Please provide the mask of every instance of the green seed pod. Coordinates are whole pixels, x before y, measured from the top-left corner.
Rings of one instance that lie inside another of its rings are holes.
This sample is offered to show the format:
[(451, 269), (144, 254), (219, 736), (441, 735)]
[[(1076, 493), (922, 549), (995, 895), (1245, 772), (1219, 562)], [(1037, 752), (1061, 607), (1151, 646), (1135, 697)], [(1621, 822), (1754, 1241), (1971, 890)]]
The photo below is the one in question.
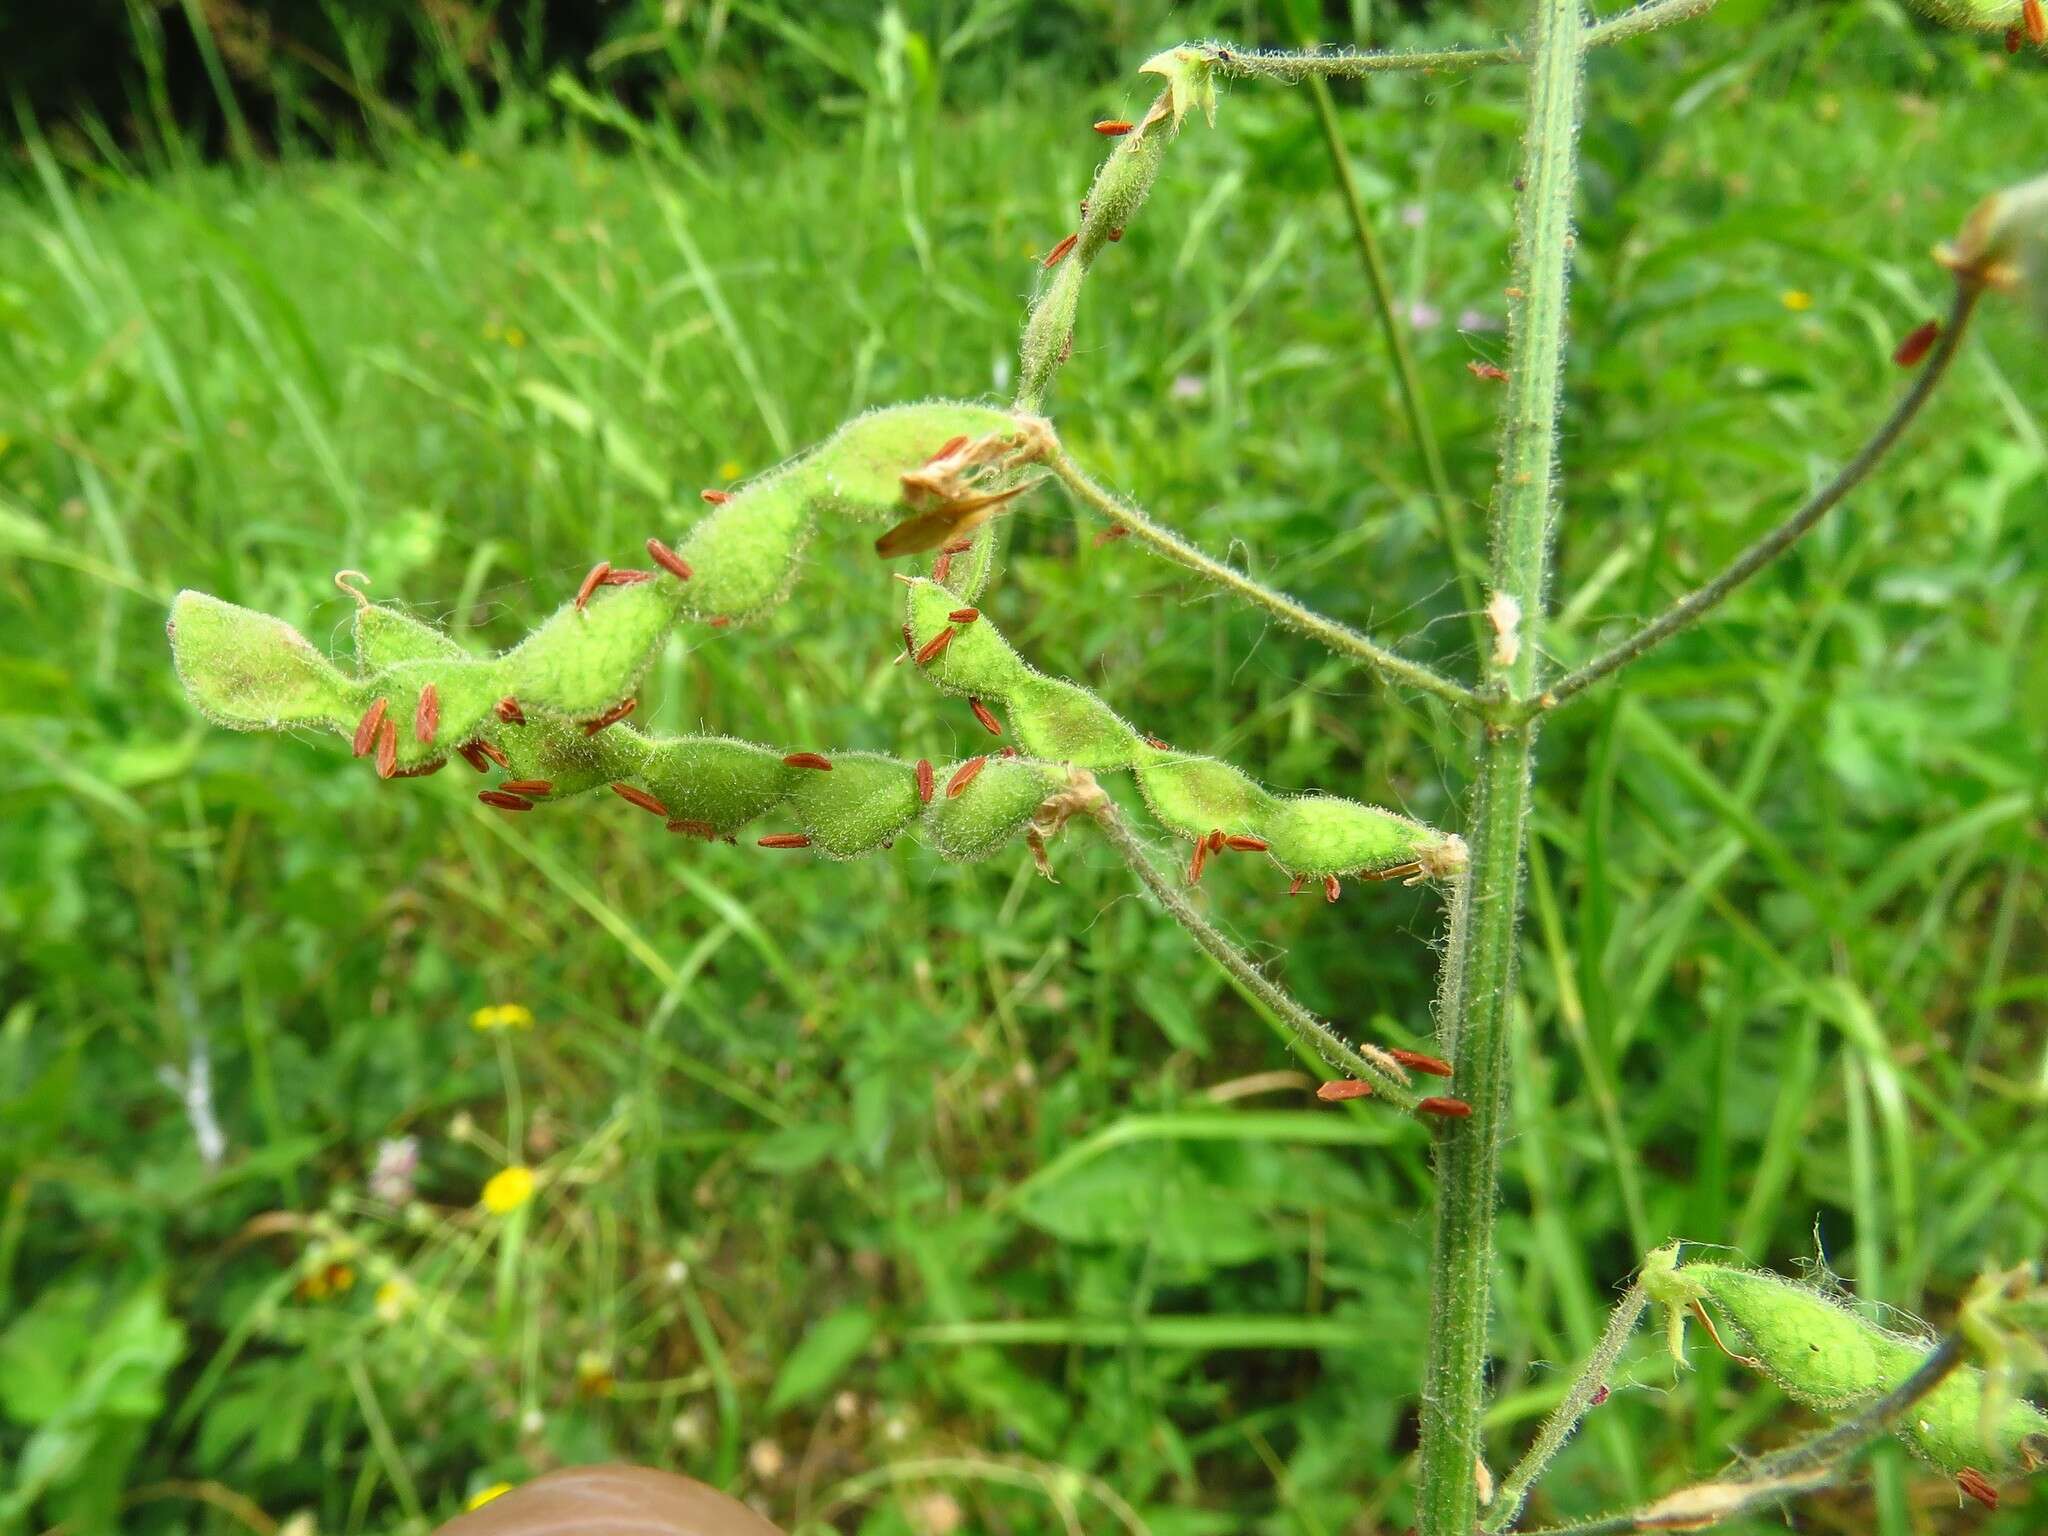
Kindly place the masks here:
[(1290, 874), (1302, 876), (1442, 876), (1463, 866), (1463, 842), (1391, 812), (1330, 795), (1274, 796), (1230, 764), (1156, 746), (1081, 685), (1040, 675), (1025, 663), (985, 615), (955, 623), (956, 595), (931, 581), (912, 581), (907, 600), (909, 636), (921, 670), (939, 688), (999, 706), (1024, 749), (1032, 755), (1096, 772), (1131, 769), (1154, 816), (1174, 833), (1197, 844), (1217, 833), (1258, 843)]
[(1957, 29), (2002, 32), (2022, 23), (2023, 0), (1910, 0), (1914, 7), (1938, 22)]
[(272, 730), (301, 725), (336, 724), (355, 717), (368, 703), (358, 688), (284, 621), (188, 589), (176, 595), (167, 629), (179, 678), (195, 707), (216, 724), (236, 730)]
[[(1690, 1263), (1665, 1272), (1653, 1285), (1648, 1267), (1644, 1278), (1654, 1297), (1677, 1309), (1696, 1301), (1710, 1302), (1750, 1357), (1750, 1363), (1795, 1399), (1831, 1417), (1846, 1417), (1902, 1383), (1930, 1353), (1932, 1341), (1897, 1335), (1865, 1320), (1833, 1297), (1771, 1273), (1712, 1263)], [(1986, 1378), (1982, 1370), (1963, 1366), (1910, 1409), (1896, 1432), (1918, 1455), (1952, 1476), (1970, 1467), (1989, 1472), (2039, 1460), (2048, 1448), (2048, 1415), (2026, 1401), (2014, 1398), (1990, 1416), (1985, 1413)]]

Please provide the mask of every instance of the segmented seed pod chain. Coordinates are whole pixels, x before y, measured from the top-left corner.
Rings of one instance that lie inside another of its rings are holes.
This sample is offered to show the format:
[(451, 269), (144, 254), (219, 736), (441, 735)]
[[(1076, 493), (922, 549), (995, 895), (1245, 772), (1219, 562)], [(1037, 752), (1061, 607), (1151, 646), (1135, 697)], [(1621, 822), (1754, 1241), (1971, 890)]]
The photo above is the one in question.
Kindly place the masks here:
[[(1274, 796), (1227, 763), (1171, 750), (1135, 730), (1086, 689), (1034, 672), (972, 606), (993, 565), (992, 513), (1036, 482), (1032, 470), (1049, 440), (1037, 419), (979, 405), (929, 401), (859, 416), (812, 453), (721, 498), (676, 547), (649, 539), (650, 570), (595, 566), (572, 599), (513, 649), (478, 658), (445, 634), (355, 589), (355, 673), (344, 672), (285, 622), (188, 590), (175, 599), (169, 630), (179, 675), (193, 704), (217, 724), (241, 730), (325, 727), (341, 734), (388, 779), (433, 773), (455, 756), (504, 778), (479, 798), (510, 813), (606, 788), (689, 836), (730, 839), (753, 822), (773, 819), (761, 844), (851, 858), (885, 846), (913, 825), (942, 858), (985, 859), (1038, 821), (1055, 826), (1071, 769), (1132, 771), (1157, 819), (1203, 852), (1264, 852), (1294, 877), (1437, 877), (1462, 866), (1461, 842), (1397, 814), (1330, 795)], [(934, 550), (930, 575), (911, 581), (905, 643), (912, 669), (969, 700), (984, 729), (1016, 740), (989, 754), (937, 765), (865, 752), (788, 751), (719, 736), (651, 736), (627, 724), (639, 682), (678, 623), (728, 625), (759, 617), (786, 598), (813, 531), (832, 520), (893, 525), (877, 545), (898, 552)]]

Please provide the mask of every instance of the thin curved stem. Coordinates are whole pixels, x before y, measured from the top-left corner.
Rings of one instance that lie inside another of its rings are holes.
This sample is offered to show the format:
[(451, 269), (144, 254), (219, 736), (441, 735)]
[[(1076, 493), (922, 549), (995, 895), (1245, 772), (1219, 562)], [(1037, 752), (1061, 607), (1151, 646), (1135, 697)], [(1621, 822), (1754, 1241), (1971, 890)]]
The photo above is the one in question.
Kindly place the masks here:
[(1531, 710), (1553, 708), (1639, 658), (1713, 609), (1736, 589), (1784, 553), (1869, 476), (1918, 415), (1944, 379), (1958, 353), (1983, 290), (1983, 280), (1966, 272), (1959, 273), (1951, 309), (1934, 347), (1910, 386), (1875, 432), (1837, 474), (1783, 522), (1750, 545), (1724, 571), (1677, 602), (1622, 641), (1560, 679), (1530, 705)]
[(1665, 1530), (1703, 1531), (1753, 1511), (1780, 1503), (1793, 1496), (1832, 1486), (1840, 1481), (1840, 1469), (1829, 1465), (1769, 1480), (1746, 1480), (1692, 1485), (1643, 1507), (1528, 1532), (1525, 1536), (1608, 1536), (1612, 1533)]
[(1642, 4), (1603, 20), (1588, 29), (1583, 44), (1588, 49), (1623, 41), (1653, 30), (1697, 18), (1713, 8), (1719, 0), (1646, 0)]
[(1479, 699), (1470, 687), (1388, 649), (1352, 628), (1309, 609), (1295, 599), (1270, 588), (1199, 549), (1093, 479), (1071, 458), (1063, 444), (1057, 444), (1043, 464), (1072, 494), (1157, 553), (1263, 609), (1337, 653), (1376, 669), (1387, 679), (1433, 695), (1463, 709), (1476, 708)]
[(1511, 43), (1495, 48), (1457, 48), (1428, 51), (1323, 49), (1248, 51), (1217, 44), (1200, 44), (1200, 50), (1216, 73), (1229, 77), (1268, 80), (1291, 84), (1311, 79), (1356, 78), (1392, 72), (1427, 71), (1520, 63), (1521, 51)]
[(1249, 957), (1203, 917), (1173, 878), (1161, 872), (1108, 796), (1097, 790), (1088, 810), (1102, 834), (1158, 902), (1214, 961), (1277, 1015), (1300, 1040), (1333, 1067), (1371, 1083), (1374, 1096), (1399, 1109), (1412, 1111), (1418, 1101), (1401, 1066), (1373, 1045), (1354, 1046), (1269, 979)]
[(1471, 568), (1458, 515), (1458, 506), (1423, 398), (1422, 386), (1404, 328), (1399, 320), (1380, 247), (1351, 168), (1328, 83), (1319, 75), (1307, 81), (1333, 171), (1351, 224), (1379, 321), (1394, 364), (1397, 393), (1433, 495), (1441, 536), (1453, 568), (1474, 633), (1475, 647), (1483, 649), (1481, 595)]

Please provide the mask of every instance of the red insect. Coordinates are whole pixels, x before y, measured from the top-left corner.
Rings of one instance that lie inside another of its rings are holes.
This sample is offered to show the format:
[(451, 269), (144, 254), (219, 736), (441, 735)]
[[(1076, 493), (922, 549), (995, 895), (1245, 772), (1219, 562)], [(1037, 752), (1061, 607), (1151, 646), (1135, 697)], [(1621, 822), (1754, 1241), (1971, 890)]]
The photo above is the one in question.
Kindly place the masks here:
[(714, 506), (725, 504), (731, 500), (731, 494), (723, 490), (707, 488), (700, 491), (700, 497), (704, 502)]
[(593, 737), (601, 731), (613, 724), (631, 715), (637, 708), (637, 698), (629, 698), (595, 719), (584, 723), (583, 728), (585, 735)]
[(980, 773), (986, 764), (986, 757), (978, 756), (965, 761), (948, 780), (945, 791), (947, 798), (958, 797)]
[(1093, 123), (1094, 131), (1106, 137), (1120, 137), (1131, 132), (1134, 125), (1129, 120), (1107, 119)]
[(1234, 851), (1253, 852), (1268, 851), (1269, 845), (1266, 841), (1256, 837), (1244, 835), (1231, 835), (1224, 838), (1224, 846)]
[(969, 698), (970, 708), (981, 725), (992, 735), (1002, 735), (1002, 725), (995, 715), (977, 698)]
[(1317, 1098), (1326, 1102), (1340, 1102), (1369, 1096), (1372, 1090), (1370, 1084), (1361, 1080), (1333, 1080), (1322, 1083), (1317, 1090)]
[(1491, 363), (1474, 359), (1465, 364), (1468, 370), (1475, 378), (1491, 382), (1504, 382), (1510, 377), (1507, 371)]
[(1598, 1407), (1604, 1404), (1611, 1394), (1610, 1389), (1606, 1384), (1602, 1384), (1589, 1401), (1589, 1407)]
[(1323, 879), (1323, 886), (1326, 902), (1335, 903), (1339, 898), (1341, 890), (1341, 884), (1339, 878), (1335, 875), (1326, 875)]
[(969, 442), (968, 436), (961, 434), (948, 440), (924, 462), (929, 465), (950, 456)]
[(2021, 27), (2016, 24), (2007, 28), (2004, 35), (2004, 45), (2007, 55), (2016, 55), (2022, 46), (2023, 36)]
[(501, 792), (518, 796), (531, 797), (542, 797), (551, 793), (554, 786), (551, 780), (541, 779), (521, 779), (503, 782), (497, 787)]
[(388, 699), (379, 697), (365, 712), (354, 733), (352, 741), (352, 755), (360, 759), (369, 753), (376, 741), (379, 728), (384, 719), (388, 706)]
[(1172, 750), (1168, 743), (1158, 738), (1147, 735), (1142, 737), (1147, 745), (1157, 750), (1168, 751)]
[(709, 822), (691, 819), (678, 819), (667, 822), (667, 830), (671, 832), (700, 838), (708, 842), (714, 840), (716, 833), (715, 827)]
[(1416, 1106), (1418, 1112), (1451, 1118), (1468, 1118), (1472, 1113), (1472, 1106), (1465, 1101), (1452, 1097), (1433, 1097), (1421, 1099)]
[(1191, 887), (1199, 882), (1209, 856), (1209, 847), (1206, 839), (1198, 839), (1188, 868), (1187, 881)]
[(1955, 1478), (1960, 1491), (1986, 1507), (1995, 1510), (1999, 1504), (1999, 1494), (1983, 1473), (1974, 1468), (1964, 1467)]
[(1057, 243), (1042, 261), (1042, 266), (1048, 270), (1057, 265), (1073, 250), (1078, 240), (1078, 233), (1073, 233), (1065, 237)]
[(481, 754), (500, 769), (509, 771), (509, 759), (504, 752), (493, 743), (480, 739), (475, 744)]
[(1387, 1047), (1387, 1054), (1404, 1067), (1421, 1073), (1448, 1078), (1453, 1075), (1454, 1069), (1450, 1063), (1436, 1057), (1400, 1048)]
[(418, 741), (424, 744), (431, 744), (438, 730), (440, 719), (440, 702), (437, 686), (431, 681), (423, 686), (416, 707), (414, 723), (414, 733)]
[(446, 766), (446, 758), (407, 768), (395, 769), (390, 777), (394, 779), (407, 779), (431, 776)]
[(921, 804), (929, 804), (933, 796), (934, 788), (934, 775), (932, 766), (929, 760), (920, 758), (917, 762), (915, 772), (918, 797)]
[(935, 559), (932, 570), (932, 579), (936, 582), (943, 583), (949, 580), (952, 555), (942, 553)]
[(387, 714), (381, 721), (377, 733), (376, 766), (379, 777), (391, 779), (397, 771), (397, 735), (394, 723)]
[(585, 609), (589, 600), (611, 570), (610, 562), (600, 561), (587, 573), (577, 591), (574, 603), (575, 608), (580, 611)]
[(515, 697), (509, 695), (498, 701), (495, 707), (495, 713), (501, 721), (517, 726), (524, 726), (527, 722), (522, 709)]
[(1225, 834), (1219, 829), (1212, 829), (1207, 838), (1206, 843), (1208, 851), (1212, 856), (1224, 850), (1227, 840)]
[(825, 756), (811, 752), (798, 752), (785, 755), (782, 760), (785, 766), (822, 771), (831, 771), (833, 765)]
[(1015, 758), (1019, 755), (1017, 749), (1013, 746), (1003, 746), (997, 755), (1004, 760)]
[(1898, 344), (1892, 355), (1892, 360), (1897, 366), (1910, 369), (1917, 366), (1927, 355), (1940, 335), (1940, 323), (1935, 320), (1928, 320), (1907, 334)]
[(955, 624), (967, 624), (975, 622), (980, 617), (978, 609), (971, 607), (962, 607), (949, 612), (948, 617), (949, 621)]
[(949, 627), (939, 631), (935, 636), (924, 644), (915, 654), (915, 660), (919, 666), (928, 664), (944, 652), (951, 642), (955, 630)]
[(708, 626), (717, 629), (728, 627), (731, 622), (730, 617), (725, 615), (717, 615), (705, 620)]
[(667, 818), (667, 809), (657, 798), (643, 790), (628, 783), (614, 781), (609, 786), (612, 791), (625, 801), (658, 817)]
[(972, 548), (973, 541), (971, 537), (960, 538), (941, 546), (941, 553), (950, 555), (966, 552)]
[(771, 834), (758, 838), (758, 845), (765, 848), (778, 849), (798, 849), (810, 846), (811, 838), (806, 834)]
[(2027, 38), (2036, 45), (2048, 44), (2048, 11), (2044, 11), (2042, 0), (2023, 0), (2022, 19)]
[(490, 763), (484, 752), (483, 744), (477, 741), (472, 741), (458, 746), (457, 751), (472, 768), (480, 774), (489, 772)]
[(1289, 897), (1299, 895), (1305, 887), (1307, 876), (1296, 875), (1292, 878), (1288, 892)]
[(656, 563), (680, 580), (687, 581), (693, 577), (692, 568), (671, 548), (657, 538), (649, 538), (646, 542), (647, 553)]
[(482, 803), (507, 812), (525, 812), (534, 808), (533, 803), (516, 794), (499, 790), (487, 790), (478, 793), (478, 798)]
[(1111, 243), (1116, 243), (1120, 242), (1124, 234), (1124, 230), (1120, 227), (1116, 228), (1112, 228), (1108, 233), (1107, 238)]
[(654, 572), (634, 569), (613, 569), (604, 577), (601, 586), (626, 586), (644, 583), (655, 579)]
[(1094, 535), (1093, 543), (1094, 547), (1101, 547), (1109, 543), (1128, 537), (1130, 533), (1129, 528), (1121, 524), (1113, 524)]

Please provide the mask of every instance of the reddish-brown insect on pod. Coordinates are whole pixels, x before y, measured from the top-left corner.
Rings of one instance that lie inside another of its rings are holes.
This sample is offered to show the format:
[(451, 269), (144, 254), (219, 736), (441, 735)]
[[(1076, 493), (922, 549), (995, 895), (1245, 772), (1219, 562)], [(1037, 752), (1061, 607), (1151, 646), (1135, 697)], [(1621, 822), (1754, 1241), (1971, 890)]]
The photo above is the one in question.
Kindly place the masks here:
[(1400, 1048), (1387, 1047), (1387, 1054), (1399, 1064), (1413, 1071), (1447, 1078), (1453, 1076), (1454, 1070), (1450, 1063), (1436, 1057)]
[(1291, 897), (1301, 894), (1305, 886), (1307, 877), (1298, 875), (1292, 878), (1287, 894)]
[(607, 573), (601, 584), (605, 586), (626, 586), (643, 583), (655, 579), (653, 572), (635, 569), (615, 569)]
[(1596, 1391), (1589, 1402), (1589, 1407), (1598, 1407), (1604, 1404), (1611, 1395), (1609, 1386), (1603, 1384)]
[(1893, 362), (1900, 367), (1909, 369), (1920, 365), (1941, 334), (1939, 321), (1929, 319), (1910, 332), (1899, 342), (1892, 355)]
[(1187, 883), (1191, 886), (1198, 883), (1204, 870), (1209, 853), (1207, 839), (1197, 840), (1188, 868)]
[(1989, 1509), (1996, 1510), (1999, 1504), (1999, 1494), (1983, 1473), (1974, 1468), (1965, 1467), (1957, 1474), (1956, 1481), (1960, 1491)]
[(969, 705), (979, 723), (992, 735), (1002, 735), (1002, 725), (995, 715), (977, 698), (969, 698)]
[(1158, 738), (1147, 735), (1142, 737), (1147, 745), (1157, 750), (1168, 751), (1172, 750), (1168, 743)]
[(482, 743), (476, 741), (472, 741), (458, 746), (457, 751), (474, 770), (481, 774), (489, 771), (490, 763), (484, 752)]
[(729, 616), (723, 615), (717, 615), (706, 620), (707, 626), (716, 629), (722, 629), (729, 626), (731, 621)]
[(1318, 1099), (1327, 1102), (1339, 1102), (1357, 1099), (1369, 1096), (1372, 1090), (1370, 1084), (1362, 1080), (1333, 1080), (1322, 1083), (1317, 1090)]
[(811, 838), (806, 834), (797, 833), (793, 834), (771, 834), (758, 838), (758, 845), (764, 848), (779, 849), (798, 849), (810, 846)]
[(918, 665), (926, 665), (943, 653), (950, 643), (954, 633), (953, 629), (949, 627), (940, 631), (915, 652), (915, 660)]
[(541, 779), (521, 779), (502, 782), (497, 789), (508, 794), (529, 797), (544, 797), (552, 792), (553, 784), (551, 780)]
[(1476, 378), (1491, 382), (1505, 382), (1509, 376), (1507, 371), (1491, 363), (1479, 360), (1470, 360), (1466, 365), (1469, 372)]
[(1433, 1097), (1421, 1099), (1416, 1106), (1418, 1112), (1450, 1118), (1468, 1118), (1472, 1112), (1472, 1106), (1463, 1100), (1452, 1097)]
[(1234, 851), (1251, 852), (1267, 851), (1269, 844), (1265, 841), (1256, 837), (1243, 835), (1231, 835), (1224, 838), (1224, 846)]
[(975, 622), (980, 617), (978, 609), (971, 607), (962, 607), (949, 612), (948, 617), (949, 621), (955, 624), (967, 624)]
[(932, 570), (932, 578), (935, 582), (944, 583), (949, 579), (952, 560), (952, 555), (942, 553), (935, 559)]
[(723, 505), (731, 500), (730, 493), (720, 489), (706, 488), (699, 491), (702, 502), (712, 505)]
[(1212, 856), (1223, 851), (1227, 843), (1226, 835), (1219, 829), (1213, 829), (1208, 835), (1206, 841), (1207, 850)]
[(2044, 11), (2042, 0), (2023, 0), (2022, 19), (2027, 39), (2038, 46), (2048, 43), (2048, 11)]
[(1124, 231), (1121, 227), (1113, 228), (1108, 232), (1107, 239), (1112, 243), (1119, 243), (1123, 237)]
[(438, 730), (440, 719), (440, 703), (437, 685), (429, 681), (423, 686), (416, 707), (414, 723), (414, 733), (418, 741), (424, 744), (431, 744)]
[(524, 726), (527, 722), (522, 709), (515, 697), (507, 695), (495, 705), (495, 712), (500, 721), (517, 726)]
[(1007, 759), (1012, 759), (1019, 755), (1017, 748), (1013, 746), (1003, 746), (997, 754), (1000, 758)]
[(478, 793), (479, 801), (494, 808), (509, 812), (525, 812), (534, 808), (533, 803), (514, 793), (501, 790), (487, 790)]
[(637, 698), (630, 698), (595, 719), (584, 723), (583, 729), (586, 736), (594, 736), (611, 725), (631, 715), (637, 708)]
[(509, 770), (509, 759), (504, 752), (493, 743), (480, 739), (475, 744), (482, 755), (501, 770)]
[(920, 758), (916, 763), (915, 774), (918, 797), (921, 804), (929, 804), (934, 794), (934, 771), (929, 760)]
[(377, 732), (376, 767), (379, 776), (386, 779), (393, 777), (397, 767), (397, 737), (395, 725), (387, 714), (381, 721)]
[(1130, 530), (1122, 524), (1115, 524), (1097, 533), (1092, 541), (1095, 547), (1101, 547), (1109, 543), (1128, 537)]
[(628, 803), (659, 817), (667, 819), (667, 809), (656, 797), (637, 787), (627, 783), (615, 781), (608, 785), (613, 792)]
[(941, 546), (941, 553), (948, 555), (964, 553), (972, 548), (973, 541), (971, 537), (963, 537)]
[(700, 838), (708, 842), (714, 840), (717, 831), (711, 823), (693, 819), (678, 819), (667, 822), (667, 830), (671, 832)]
[(409, 768), (397, 769), (389, 776), (394, 779), (406, 779), (430, 776), (438, 772), (446, 766), (446, 759), (438, 759)]
[(575, 608), (580, 611), (585, 609), (590, 598), (602, 583), (611, 570), (609, 562), (600, 561), (587, 573), (577, 591), (574, 603)]
[(693, 577), (692, 568), (671, 548), (657, 538), (649, 538), (646, 542), (646, 549), (649, 557), (679, 580), (688, 581)]
[(1131, 121), (1119, 119), (1107, 119), (1098, 121), (1093, 124), (1094, 131), (1106, 137), (1119, 137), (1130, 133), (1134, 125)]
[(1042, 266), (1048, 270), (1057, 265), (1072, 251), (1078, 240), (1078, 233), (1068, 235), (1058, 242), (1042, 261)]
[(1339, 878), (1335, 875), (1326, 875), (1323, 879), (1323, 886), (1326, 902), (1335, 903), (1339, 898), (1341, 890), (1341, 884)]
[(945, 793), (948, 798), (955, 798), (964, 791), (985, 766), (987, 758), (983, 756), (977, 756), (966, 761), (954, 772), (947, 782)]
[(2023, 40), (2022, 28), (2016, 24), (2007, 28), (2004, 35), (2004, 45), (2007, 55), (2016, 55), (2020, 50)]
[(963, 434), (949, 439), (925, 461), (927, 466), (950, 456), (968, 443), (970, 439)]
[(785, 755), (782, 760), (785, 766), (822, 771), (831, 771), (832, 765), (825, 756), (812, 752), (798, 752)]
[(352, 741), (352, 752), (354, 757), (361, 758), (368, 754), (376, 742), (379, 728), (383, 721), (388, 707), (388, 699), (378, 698), (367, 710), (356, 728)]

